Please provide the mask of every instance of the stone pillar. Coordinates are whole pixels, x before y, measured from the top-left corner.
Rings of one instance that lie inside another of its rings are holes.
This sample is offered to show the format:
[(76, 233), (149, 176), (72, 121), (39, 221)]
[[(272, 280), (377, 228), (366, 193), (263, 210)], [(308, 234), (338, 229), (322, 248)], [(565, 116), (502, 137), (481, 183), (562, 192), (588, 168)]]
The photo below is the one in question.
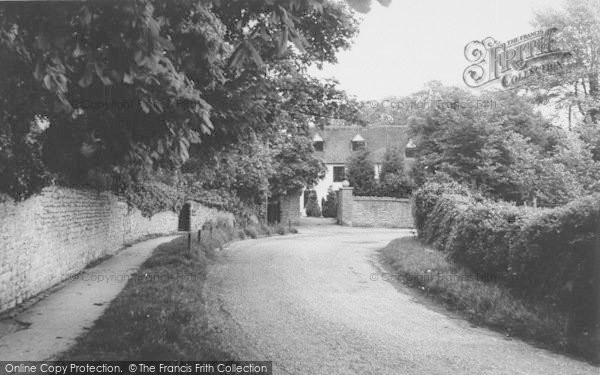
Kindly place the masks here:
[(298, 190), (290, 193), (280, 199), (280, 220), (282, 225), (287, 225), (291, 222), (292, 225), (299, 225), (301, 213), (300, 208), (300, 201), (302, 193), (302, 190)]
[(352, 226), (353, 197), (353, 187), (341, 187), (337, 192), (337, 223), (344, 226)]

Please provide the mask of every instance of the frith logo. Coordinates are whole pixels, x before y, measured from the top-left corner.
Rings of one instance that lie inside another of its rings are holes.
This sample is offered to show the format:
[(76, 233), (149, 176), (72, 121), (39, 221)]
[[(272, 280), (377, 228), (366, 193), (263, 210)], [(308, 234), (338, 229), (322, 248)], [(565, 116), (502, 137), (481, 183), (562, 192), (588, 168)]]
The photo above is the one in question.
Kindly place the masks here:
[(463, 79), (467, 86), (475, 88), (494, 82), (500, 82), (504, 88), (515, 88), (532, 76), (554, 73), (568, 65), (567, 59), (571, 56), (570, 52), (559, 49), (554, 38), (557, 28), (552, 28), (545, 31), (541, 30), (515, 38), (503, 43), (496, 41), (492, 36), (479, 41), (473, 41), (465, 46), (464, 54), (467, 60), (473, 64), (466, 68), (463, 74)]

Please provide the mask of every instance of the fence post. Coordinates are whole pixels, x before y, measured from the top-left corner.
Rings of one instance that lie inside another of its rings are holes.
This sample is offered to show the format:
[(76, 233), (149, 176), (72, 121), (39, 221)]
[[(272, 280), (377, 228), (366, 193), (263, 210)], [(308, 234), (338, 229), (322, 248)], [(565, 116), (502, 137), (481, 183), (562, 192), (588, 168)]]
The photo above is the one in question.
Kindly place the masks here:
[(192, 231), (188, 232), (188, 253), (191, 253), (191, 232)]

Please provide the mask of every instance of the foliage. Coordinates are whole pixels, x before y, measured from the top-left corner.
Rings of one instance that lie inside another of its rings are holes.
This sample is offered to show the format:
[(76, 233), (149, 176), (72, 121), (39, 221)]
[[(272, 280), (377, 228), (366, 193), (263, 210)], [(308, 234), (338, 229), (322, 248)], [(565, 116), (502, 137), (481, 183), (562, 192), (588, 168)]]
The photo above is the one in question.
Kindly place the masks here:
[[(0, 79), (0, 114), (3, 125), (0, 131), (0, 187), (14, 197), (23, 198), (39, 189), (54, 174), (67, 183), (88, 184), (90, 174), (132, 178), (141, 169), (165, 168), (176, 171), (188, 160), (193, 148), (200, 148), (205, 162), (210, 163), (214, 152), (222, 152), (225, 146), (245, 141), (254, 135), (261, 142), (282, 131), (291, 136), (300, 135), (310, 121), (328, 116), (356, 116), (355, 104), (333, 83), (307, 77), (306, 70), (309, 65), (334, 62), (337, 51), (347, 48), (357, 31), (357, 20), (345, 4), (320, 0), (277, 2), (237, 2), (184, 0), (175, 2), (138, 0), (124, 3), (28, 3), (3, 5), (0, 9), (0, 65), (5, 73)], [(255, 190), (264, 190), (265, 175), (261, 175), (247, 188), (238, 184), (242, 196), (254, 195)], [(371, 1), (353, 1), (351, 6), (364, 10)], [(311, 159), (310, 174), (319, 168)], [(41, 131), (31, 128), (41, 124)]]
[(387, 174), (394, 174), (400, 176), (405, 173), (405, 163), (404, 154), (402, 148), (396, 146), (392, 146), (387, 148), (384, 154), (379, 177), (384, 180)]
[(376, 186), (374, 171), (374, 165), (371, 159), (369, 150), (365, 148), (354, 152), (348, 162), (347, 173), (347, 177), (350, 184), (354, 189), (354, 194), (359, 196), (362, 195), (367, 195), (375, 190)]
[(429, 219), (429, 216), (443, 194), (449, 194), (467, 196), (471, 195), (469, 189), (455, 182), (441, 183), (436, 181), (432, 181), (426, 183), (417, 190), (413, 195), (413, 203), (412, 208), (415, 221), (415, 228), (421, 233)]
[(258, 233), (255, 227), (250, 227), (252, 226), (244, 228), (245, 235), (246, 233), (250, 238), (255, 239), (258, 237)]
[(323, 217), (333, 218), (337, 217), (337, 195), (335, 191), (334, 192), (330, 185), (325, 201), (324, 199), (322, 210)]
[(148, 216), (152, 216), (153, 214), (165, 211), (171, 211), (178, 212), (181, 208), (185, 198), (182, 192), (175, 187), (156, 181), (150, 181), (141, 183), (131, 184), (120, 194), (126, 198), (128, 203), (140, 209), (143, 215)]
[(274, 144), (272, 149), (273, 161), (273, 172), (269, 179), (269, 184), (271, 193), (276, 196), (286, 194), (301, 189), (306, 186), (311, 186), (316, 185), (319, 180), (324, 177), (326, 170), (324, 163), (318, 158), (314, 156), (312, 142), (309, 137), (297, 135), (293, 137), (280, 137)]
[[(414, 178), (419, 185), (436, 173), (442, 173), (459, 182), (477, 189), (490, 197), (520, 203), (536, 204), (547, 207), (554, 207), (597, 190), (596, 181), (600, 176), (600, 165), (593, 160), (590, 148), (578, 138), (549, 125), (526, 99), (507, 92), (486, 94), (479, 98), (459, 89), (432, 84), (427, 93), (416, 93), (428, 101), (440, 97), (447, 101), (459, 103), (455, 106), (432, 106), (421, 111), (411, 119), (411, 132), (417, 143), (417, 160), (414, 169)], [(496, 103), (479, 108), (477, 103), (489, 103)]]
[(376, 194), (372, 195), (395, 197), (400, 198), (406, 198), (410, 196), (413, 188), (413, 184), (412, 180), (405, 170), (405, 164), (404, 153), (400, 147), (391, 147), (386, 150), (381, 167)]
[(473, 196), (462, 190), (460, 195), (446, 193), (456, 191), (456, 186), (429, 184), (415, 193), (415, 219), (419, 236), (447, 253), (450, 258), (469, 268), (473, 273), (488, 275), (513, 290), (516, 294), (554, 306), (561, 311), (571, 315), (571, 333), (574, 340), (579, 340), (588, 334), (593, 320), (594, 308), (585, 302), (592, 294), (594, 277), (592, 268), (597, 229), (600, 218), (600, 195), (594, 195), (578, 199), (564, 206), (541, 210), (490, 201)]
[[(598, 63), (599, 54), (598, 49), (594, 47), (600, 43), (600, 6), (597, 1), (587, 0), (566, 0), (562, 10), (537, 10), (533, 22), (535, 26), (541, 29), (557, 28), (557, 32), (553, 35), (557, 48), (569, 52), (570, 56), (562, 61), (567, 66), (556, 73), (551, 75), (539, 75), (528, 82), (528, 90), (534, 95), (536, 100), (543, 103), (552, 103), (558, 108), (567, 109), (569, 114), (569, 128), (576, 113), (583, 121), (582, 126), (597, 129), (600, 112), (600, 96), (598, 76), (600, 67)], [(600, 144), (596, 142), (592, 144), (595, 160), (600, 160), (598, 152)]]
[(305, 208), (306, 212), (306, 215), (310, 217), (321, 217), (321, 209), (318, 202), (316, 192), (312, 191), (311, 191)]
[(414, 187), (414, 184), (412, 180), (409, 176), (392, 173), (388, 173), (382, 179), (381, 176), (378, 184), (377, 191), (375, 195), (379, 196), (383, 196), (401, 198), (408, 198), (411, 194)]

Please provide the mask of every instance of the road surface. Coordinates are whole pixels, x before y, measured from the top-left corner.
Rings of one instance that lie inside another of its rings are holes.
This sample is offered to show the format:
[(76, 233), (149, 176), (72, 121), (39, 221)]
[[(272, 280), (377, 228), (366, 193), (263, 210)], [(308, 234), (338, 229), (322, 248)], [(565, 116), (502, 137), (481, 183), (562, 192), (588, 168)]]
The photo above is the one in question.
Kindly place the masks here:
[(240, 360), (273, 360), (275, 374), (497, 374), (549, 375), (600, 374), (600, 368), (537, 348), (517, 340), (508, 340), (502, 335), (483, 328), (472, 327), (465, 321), (434, 306), (400, 286), (374, 277), (382, 272), (377, 262), (376, 251), (393, 239), (410, 233), (405, 230), (351, 228), (336, 226), (300, 227), (301, 234), (235, 242), (221, 253), (216, 265), (210, 270), (205, 288), (211, 325), (217, 330), (219, 339)]

